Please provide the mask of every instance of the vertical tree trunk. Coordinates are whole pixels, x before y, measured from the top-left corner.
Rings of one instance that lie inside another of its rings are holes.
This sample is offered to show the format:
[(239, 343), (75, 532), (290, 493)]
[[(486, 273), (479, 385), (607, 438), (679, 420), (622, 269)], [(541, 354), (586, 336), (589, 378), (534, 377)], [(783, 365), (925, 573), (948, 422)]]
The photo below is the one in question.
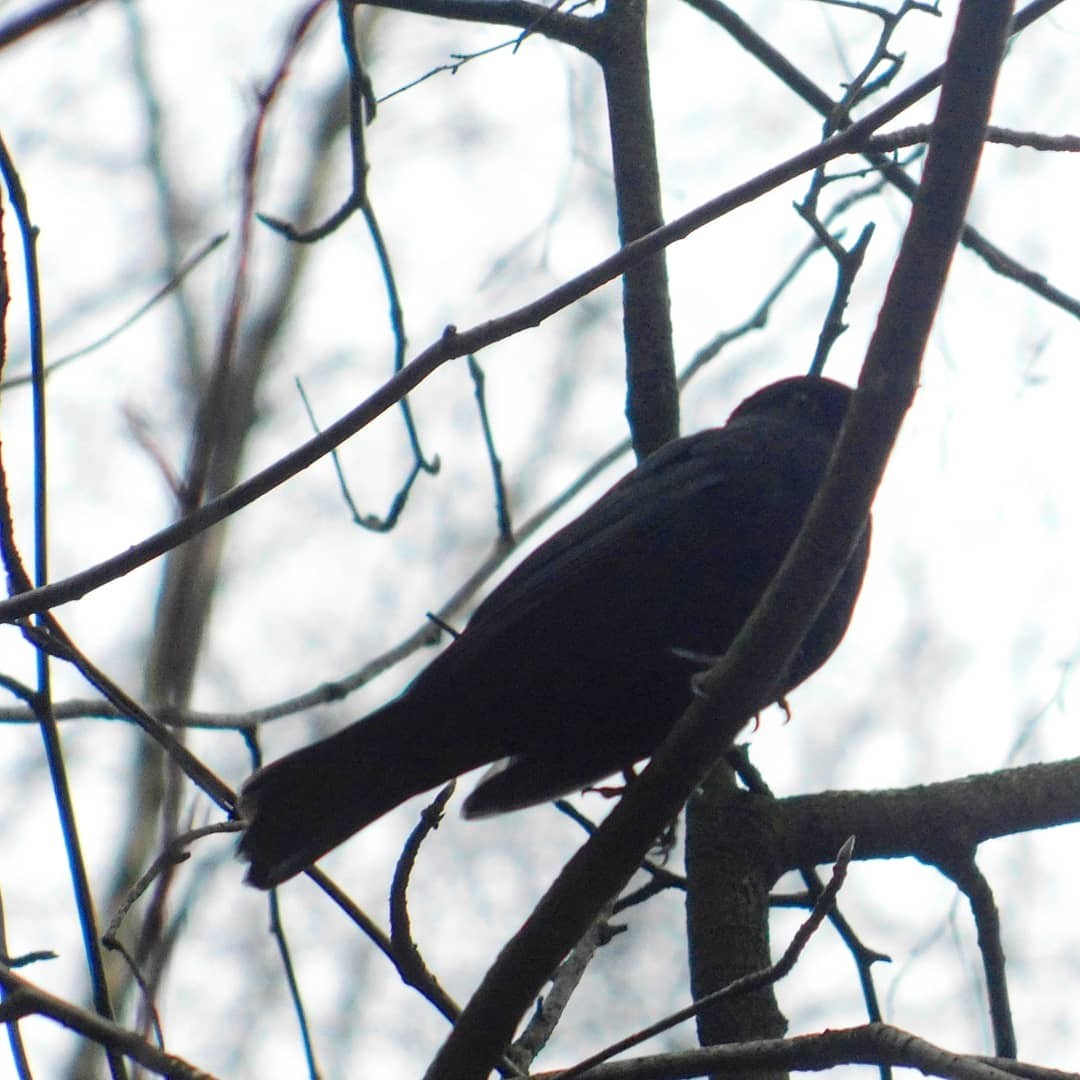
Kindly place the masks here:
[[(722, 762), (688, 804), (686, 847), (688, 944), (692, 994), (696, 1000), (751, 972), (765, 968), (772, 962), (769, 947), (768, 896), (776, 877), (771, 820), (766, 799), (737, 790), (732, 770)], [(748, 994), (721, 1000), (698, 1015), (699, 1040), (702, 1046), (782, 1036), (788, 1027), (770, 986)], [(760, 1074), (779, 1077), (785, 1073)]]

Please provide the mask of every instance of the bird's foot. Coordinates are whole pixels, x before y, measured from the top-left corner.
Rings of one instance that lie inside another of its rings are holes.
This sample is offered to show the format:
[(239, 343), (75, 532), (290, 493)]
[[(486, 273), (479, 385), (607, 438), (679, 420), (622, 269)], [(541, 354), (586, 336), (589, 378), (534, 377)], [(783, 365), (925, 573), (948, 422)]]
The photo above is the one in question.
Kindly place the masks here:
[(583, 789), (582, 794), (596, 793), (607, 799), (621, 796), (629, 785), (637, 776), (636, 770), (631, 766), (621, 770), (624, 782), (622, 785), (598, 786), (590, 786)]

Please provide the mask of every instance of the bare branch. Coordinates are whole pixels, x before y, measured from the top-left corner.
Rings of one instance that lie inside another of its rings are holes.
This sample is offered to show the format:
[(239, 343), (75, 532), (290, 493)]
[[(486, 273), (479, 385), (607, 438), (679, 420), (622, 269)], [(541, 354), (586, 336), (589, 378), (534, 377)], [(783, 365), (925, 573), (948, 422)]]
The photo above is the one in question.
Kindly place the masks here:
[(449, 325), (440, 338), (364, 401), (316, 436), (246, 481), (202, 505), (178, 521), (114, 557), (70, 577), (0, 602), (0, 622), (9, 622), (79, 598), (149, 562), (218, 523), (298, 474), (377, 418), (442, 365), (537, 325), (620, 275), (631, 266), (801, 174), (854, 149), (867, 136), (933, 88), (922, 80), (915, 96), (910, 88), (850, 127), (629, 244), (611, 256), (529, 304), (462, 332)]

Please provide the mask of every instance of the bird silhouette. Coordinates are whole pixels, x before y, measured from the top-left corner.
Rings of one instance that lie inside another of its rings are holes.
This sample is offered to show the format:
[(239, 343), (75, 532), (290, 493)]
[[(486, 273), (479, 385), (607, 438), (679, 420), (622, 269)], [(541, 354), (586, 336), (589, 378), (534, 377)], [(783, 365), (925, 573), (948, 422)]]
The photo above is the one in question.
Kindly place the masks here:
[[(852, 391), (826, 377), (785, 378), (757, 392), (738, 405), (725, 426), (672, 441), (650, 456), (581, 515), (537, 548), (479, 605), (466, 627), (397, 698), (327, 739), (298, 750), (255, 772), (242, 787), (237, 813), (246, 824), (238, 854), (250, 862), (246, 881), (262, 889), (281, 883), (405, 800), (481, 765), (495, 763), (463, 804), (466, 818), (524, 808), (588, 786), (651, 755), (689, 703), (692, 679), (706, 658), (723, 654), (760, 598), (794, 540), (824, 473)], [(827, 661), (846, 631), (864, 575), (870, 540), (870, 520), (832, 594), (761, 709), (784, 696)]]

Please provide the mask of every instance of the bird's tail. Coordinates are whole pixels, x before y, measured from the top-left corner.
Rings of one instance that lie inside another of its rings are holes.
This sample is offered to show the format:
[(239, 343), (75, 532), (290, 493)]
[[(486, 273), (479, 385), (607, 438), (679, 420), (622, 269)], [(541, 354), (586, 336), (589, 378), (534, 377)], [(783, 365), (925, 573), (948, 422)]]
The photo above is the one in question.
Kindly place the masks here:
[(324, 740), (294, 752), (258, 770), (245, 782), (239, 797), (238, 814), (247, 823), (237, 854), (250, 863), (245, 880), (258, 888), (270, 888), (301, 872), (323, 855), (402, 802), (472, 767), (477, 761), (459, 761), (453, 747), (429, 745), (442, 725), (418, 724), (407, 699), (397, 699), (361, 721)]

